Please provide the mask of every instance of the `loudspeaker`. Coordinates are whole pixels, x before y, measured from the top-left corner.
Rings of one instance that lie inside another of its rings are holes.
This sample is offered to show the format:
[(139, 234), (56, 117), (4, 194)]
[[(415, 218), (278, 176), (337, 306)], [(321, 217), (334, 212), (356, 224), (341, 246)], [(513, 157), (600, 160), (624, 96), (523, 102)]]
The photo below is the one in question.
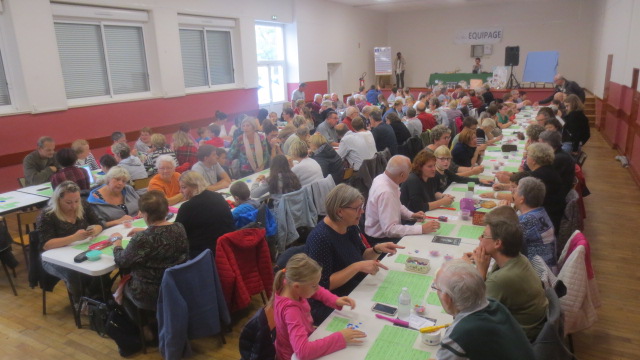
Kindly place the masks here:
[(507, 46), (505, 49), (505, 66), (518, 66), (519, 64), (519, 46)]

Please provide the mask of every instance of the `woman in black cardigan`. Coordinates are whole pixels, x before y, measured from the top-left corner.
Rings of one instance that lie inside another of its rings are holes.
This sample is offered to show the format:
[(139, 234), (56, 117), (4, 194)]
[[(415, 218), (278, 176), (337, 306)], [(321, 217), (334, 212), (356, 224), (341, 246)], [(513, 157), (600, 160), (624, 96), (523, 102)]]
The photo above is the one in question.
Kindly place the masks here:
[(436, 157), (431, 151), (423, 150), (417, 154), (412, 163), (411, 172), (406, 180), (401, 186), (401, 203), (412, 212), (427, 211), (435, 209), (441, 206), (448, 206), (454, 201), (454, 197), (450, 195), (444, 195), (438, 191), (438, 185), (435, 178), (436, 174)]
[(537, 178), (543, 182), (545, 186), (545, 196), (543, 205), (553, 224), (556, 232), (559, 230), (561, 221), (565, 210), (565, 202), (564, 187), (561, 176), (553, 166), (554, 157), (555, 157), (553, 148), (549, 145), (544, 143), (533, 143), (528, 148), (527, 164), (531, 170), (530, 176)]
[(317, 132), (309, 138), (309, 142), (311, 153), (310, 157), (316, 161), (320, 166), (325, 178), (329, 175), (333, 177), (335, 185), (342, 182), (344, 173), (344, 169), (343, 160), (323, 135)]
[(565, 98), (565, 105), (567, 108), (567, 114), (564, 118), (565, 124), (562, 130), (562, 138), (563, 144), (562, 149), (568, 153), (570, 153), (575, 156), (580, 152), (581, 148), (590, 138), (590, 131), (588, 119), (584, 113), (584, 105), (576, 95), (572, 94)]
[(395, 134), (398, 145), (402, 144), (410, 138), (411, 138), (411, 134), (405, 124), (401, 120), (397, 113), (388, 113), (386, 120), (392, 128)]
[(437, 191), (444, 192), (452, 182), (465, 184), (469, 182), (473, 182), (477, 184), (481, 183), (488, 186), (491, 182), (488, 180), (480, 180), (479, 178), (475, 178), (460, 176), (448, 169), (452, 160), (450, 149), (446, 146), (442, 145), (435, 150), (434, 154), (436, 158), (436, 174), (435, 178), (437, 182)]

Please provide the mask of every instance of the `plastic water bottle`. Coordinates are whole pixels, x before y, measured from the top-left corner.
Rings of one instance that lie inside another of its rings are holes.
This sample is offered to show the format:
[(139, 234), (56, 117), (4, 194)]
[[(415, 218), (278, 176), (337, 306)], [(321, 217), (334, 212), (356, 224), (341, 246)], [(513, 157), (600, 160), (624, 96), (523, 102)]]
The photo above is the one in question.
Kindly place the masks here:
[(411, 297), (406, 287), (404, 287), (401, 292), (399, 298), (398, 314), (398, 318), (401, 320), (409, 321), (410, 314), (411, 308)]

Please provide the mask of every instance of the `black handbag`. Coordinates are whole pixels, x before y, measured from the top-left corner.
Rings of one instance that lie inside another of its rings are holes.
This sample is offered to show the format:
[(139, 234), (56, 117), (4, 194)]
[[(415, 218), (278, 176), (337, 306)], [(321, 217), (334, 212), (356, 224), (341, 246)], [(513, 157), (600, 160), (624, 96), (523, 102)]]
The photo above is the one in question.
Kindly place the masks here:
[(142, 349), (142, 345), (138, 326), (132, 321), (121, 306), (114, 305), (109, 313), (106, 324), (106, 334), (114, 340), (118, 346), (119, 353), (122, 357), (126, 357), (136, 353)]

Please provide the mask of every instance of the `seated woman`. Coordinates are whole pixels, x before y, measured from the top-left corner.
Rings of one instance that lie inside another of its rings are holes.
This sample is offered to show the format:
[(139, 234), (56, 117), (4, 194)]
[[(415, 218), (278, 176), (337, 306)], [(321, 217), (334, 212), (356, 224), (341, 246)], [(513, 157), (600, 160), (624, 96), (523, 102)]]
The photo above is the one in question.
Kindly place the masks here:
[[(132, 237), (126, 249), (123, 249), (121, 240), (115, 241), (113, 251), (115, 264), (120, 268), (129, 270), (131, 278), (124, 287), (124, 293), (123, 304), (129, 315), (135, 320), (136, 308), (155, 311), (161, 283), (164, 272), (167, 268), (183, 263), (188, 260), (188, 242), (186, 233), (182, 224), (177, 222), (172, 223), (165, 220), (168, 210), (168, 202), (161, 192), (152, 190), (141, 196), (138, 204), (142, 217), (148, 226), (146, 229), (140, 228), (133, 228), (128, 235)], [(113, 236), (122, 236), (116, 232)]]
[(469, 167), (479, 165), (482, 161), (482, 155), (487, 145), (477, 145), (477, 138), (475, 130), (465, 128), (460, 134), (458, 143), (454, 147), (452, 151), (452, 160), (459, 166)]
[(59, 184), (65, 181), (72, 181), (79, 186), (81, 190), (90, 190), (90, 184), (89, 175), (86, 170), (87, 169), (76, 167), (75, 165), (77, 158), (76, 152), (69, 148), (63, 148), (56, 153), (55, 156), (57, 162), (61, 167), (58, 171), (51, 176), (51, 184), (54, 190)]
[(537, 254), (541, 257), (554, 274), (558, 274), (556, 239), (553, 225), (546, 211), (542, 206), (545, 196), (545, 187), (541, 180), (531, 177), (525, 177), (519, 181), (516, 189), (514, 193), (514, 206), (519, 212), (519, 219), (523, 232), (524, 241), (521, 251), (531, 262)]
[(180, 185), (179, 183), (180, 173), (175, 171), (176, 166), (174, 158), (169, 155), (161, 155), (156, 160), (156, 167), (159, 173), (150, 180), (148, 188), (149, 191), (158, 190), (167, 198), (169, 205), (174, 205), (184, 200), (183, 196), (180, 192)]
[(502, 140), (503, 136), (502, 135), (494, 136), (492, 132), (496, 127), (496, 123), (491, 117), (487, 117), (480, 122), (480, 127), (476, 128), (477, 144), (483, 144), (492, 145), (501, 140)]
[[(363, 242), (358, 226), (361, 217), (364, 213), (364, 198), (357, 189), (345, 184), (339, 184), (328, 194), (325, 202), (327, 210), (327, 215), (310, 233), (304, 246), (304, 253), (319, 263), (322, 269), (319, 285), (329, 290), (338, 296), (345, 296), (351, 292), (367, 274), (376, 274), (380, 268), (388, 269), (377, 261), (378, 257), (383, 253), (395, 254), (398, 248), (404, 248), (390, 242), (381, 243), (369, 248)], [(319, 302), (310, 301), (314, 323), (319, 324), (331, 313), (332, 309)]]
[(145, 161), (145, 167), (150, 175), (159, 172), (156, 166), (158, 157), (165, 155), (170, 156), (176, 161), (175, 153), (167, 146), (166, 139), (164, 135), (158, 133), (151, 135), (151, 145), (152, 143), (151, 151), (148, 155)]
[(139, 195), (129, 184), (130, 176), (126, 169), (119, 166), (113, 166), (104, 177), (105, 185), (92, 190), (87, 200), (96, 213), (100, 218), (105, 228), (121, 224), (126, 221), (131, 221), (138, 212), (138, 203)]
[[(440, 146), (449, 146), (451, 139), (451, 130), (443, 125), (436, 125), (431, 131), (431, 137), (432, 143), (426, 146), (424, 149), (425, 150), (433, 152)], [(449, 169), (453, 172), (461, 176), (468, 176), (480, 174), (484, 171), (484, 167), (482, 165), (478, 166), (465, 167), (459, 166), (452, 162), (451, 161)]]
[(300, 186), (304, 186), (324, 178), (321, 166), (313, 159), (308, 157), (308, 148), (306, 143), (296, 139), (292, 144), (289, 150), (289, 154), (288, 154), (293, 161), (294, 165), (291, 169), (297, 176), (300, 182)]
[(453, 202), (454, 197), (450, 195), (444, 195), (438, 191), (438, 183), (435, 178), (436, 174), (436, 156), (432, 153), (423, 149), (417, 154), (412, 163), (411, 172), (406, 181), (402, 183), (400, 200), (403, 205), (413, 212), (428, 211), (443, 206), (448, 206)]
[(263, 175), (259, 175), (254, 182), (250, 194), (252, 198), (258, 199), (268, 193), (272, 199), (278, 199), (280, 195), (299, 190), (301, 186), (300, 182), (297, 176), (292, 170), (287, 159), (284, 155), (278, 155), (273, 158), (270, 169), (270, 173), (268, 178)]
[(78, 158), (76, 162), (76, 166), (90, 165), (90, 170), (96, 170), (100, 169), (100, 168), (95, 158), (91, 152), (89, 145), (87, 141), (83, 139), (78, 139), (73, 142), (71, 146)]
[(554, 118), (546, 120), (544, 124), (545, 130), (562, 132), (563, 127), (560, 121), (557, 118)]
[(584, 105), (578, 96), (573, 93), (565, 98), (564, 103), (567, 109), (567, 115), (563, 118), (565, 122), (562, 132), (562, 139), (563, 143), (562, 150), (575, 156), (580, 152), (582, 147), (590, 138), (590, 132), (589, 121), (584, 112)]
[(387, 115), (386, 120), (393, 130), (397, 141), (398, 145), (402, 144), (412, 136), (406, 126), (402, 122), (400, 116), (396, 113), (391, 112)]
[[(47, 207), (40, 214), (36, 223), (41, 235), (41, 246), (43, 251), (66, 246), (74, 242), (94, 237), (102, 232), (99, 218), (88, 204), (81, 200), (79, 186), (71, 181), (64, 181), (56, 187)], [(81, 288), (91, 282), (92, 278), (74, 270), (47, 262), (42, 262), (42, 267), (46, 272), (63, 280), (76, 301), (82, 296)]]
[[(316, 133), (311, 136), (309, 142), (310, 150), (313, 152), (310, 157), (318, 163), (322, 169), (323, 177), (330, 175), (332, 176), (335, 184), (342, 182), (344, 171), (343, 161), (339, 154), (335, 150), (327, 141), (323, 135), (319, 133)], [(405, 125), (400, 122), (403, 127)]]
[(198, 161), (196, 156), (197, 152), (197, 148), (196, 145), (187, 132), (182, 130), (188, 130), (188, 128), (182, 129), (173, 134), (172, 138), (173, 140), (173, 150), (179, 166), (188, 163), (192, 165)]
[(454, 182), (459, 183), (464, 183), (473, 182), (477, 184), (490, 184), (491, 182), (487, 180), (481, 180), (477, 178), (473, 178), (460, 176), (450, 171), (449, 167), (451, 163), (451, 153), (448, 147), (443, 145), (439, 147), (433, 152), (436, 159), (436, 172), (435, 177), (437, 185), (436, 191), (442, 193)]
[(268, 165), (269, 155), (265, 138), (258, 133), (256, 129), (255, 120), (250, 117), (246, 117), (242, 122), (242, 129), (243, 133), (233, 140), (228, 156), (230, 159), (238, 161), (238, 167), (239, 177), (244, 177), (263, 170)]
[(187, 171), (181, 175), (179, 180), (180, 186), (180, 191), (186, 201), (179, 209), (177, 216), (175, 221), (181, 223), (186, 231), (189, 243), (189, 258), (196, 258), (201, 252), (208, 248), (215, 254), (217, 238), (225, 234), (236, 230), (229, 205), (220, 193), (206, 190), (206, 183), (202, 175), (194, 171)]
[(543, 143), (536, 143), (529, 146), (527, 158), (527, 164), (531, 170), (530, 175), (541, 180), (545, 186), (545, 195), (543, 205), (552, 222), (555, 229), (559, 230), (561, 220), (563, 216), (565, 207), (564, 187), (562, 179), (557, 171), (553, 166), (554, 156), (554, 150), (550, 145)]

